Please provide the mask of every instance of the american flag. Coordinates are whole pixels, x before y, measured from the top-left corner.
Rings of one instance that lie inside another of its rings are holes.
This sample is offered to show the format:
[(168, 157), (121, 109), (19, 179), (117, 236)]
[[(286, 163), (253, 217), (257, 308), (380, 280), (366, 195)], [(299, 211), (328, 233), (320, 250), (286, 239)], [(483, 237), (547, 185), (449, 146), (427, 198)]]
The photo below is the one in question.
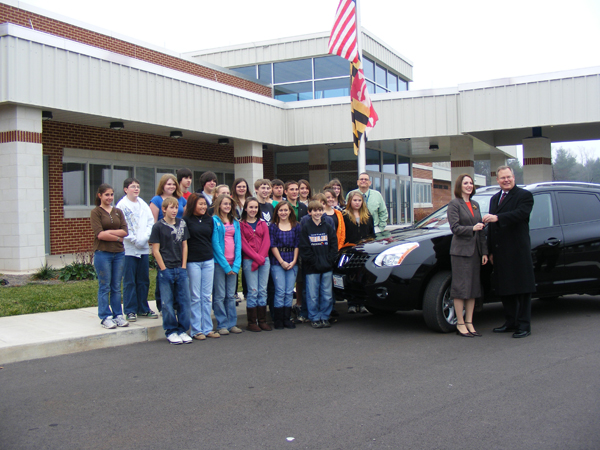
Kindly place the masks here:
[(368, 132), (376, 125), (378, 117), (373, 107), (369, 96), (358, 49), (356, 15), (356, 0), (340, 0), (336, 14), (335, 22), (332, 30), (329, 42), (329, 53), (340, 56), (351, 62), (351, 111), (354, 146), (354, 153), (357, 154), (364, 135), (365, 143)]

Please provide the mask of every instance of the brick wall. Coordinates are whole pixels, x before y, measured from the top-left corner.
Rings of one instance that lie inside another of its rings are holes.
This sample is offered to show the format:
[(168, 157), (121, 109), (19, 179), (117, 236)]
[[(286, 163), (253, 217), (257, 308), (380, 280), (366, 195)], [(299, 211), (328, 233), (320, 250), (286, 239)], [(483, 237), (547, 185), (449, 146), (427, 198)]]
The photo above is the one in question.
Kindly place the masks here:
[(431, 170), (426, 170), (418, 168), (413, 168), (413, 176), (414, 178), (427, 179), (432, 180), (433, 178), (433, 171)]
[(234, 160), (233, 147), (204, 142), (138, 133), (50, 121), (44, 121), (42, 134), (43, 154), (49, 156), (50, 230), (50, 238), (51, 254), (71, 253), (91, 250), (93, 238), (88, 218), (68, 219), (64, 218), (63, 205), (63, 180), (62, 176), (63, 148), (72, 148), (119, 153), (158, 156), (172, 156), (180, 158), (229, 163), (233, 164)]
[(274, 162), (274, 151), (264, 150), (263, 153), (263, 178), (271, 180), (275, 179)]
[(24, 10), (0, 3), (0, 23), (8, 22), (29, 28), (33, 26), (35, 30), (58, 36), (127, 56), (136, 59), (145, 61), (239, 88), (265, 96), (272, 97), (271, 87), (266, 86), (211, 69), (195, 63), (118, 39)]
[(448, 181), (435, 180), (433, 184), (432, 196), (433, 206), (433, 210), (436, 210), (449, 203), (453, 196), (452, 184)]

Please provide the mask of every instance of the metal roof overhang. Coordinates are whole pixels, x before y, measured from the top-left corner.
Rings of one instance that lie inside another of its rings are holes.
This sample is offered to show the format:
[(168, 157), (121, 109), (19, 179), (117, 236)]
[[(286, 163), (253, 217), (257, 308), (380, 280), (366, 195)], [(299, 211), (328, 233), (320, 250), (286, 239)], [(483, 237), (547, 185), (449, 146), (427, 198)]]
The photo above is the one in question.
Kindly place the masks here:
[[(314, 145), (351, 146), (349, 97), (286, 103), (174, 70), (11, 24), (1, 24), (0, 29), (0, 104), (20, 104), (53, 111), (54, 120), (103, 127), (116, 120), (125, 122), (126, 130), (168, 136), (171, 130), (182, 130), (185, 138), (213, 142), (222, 136), (265, 143), (276, 151), (304, 149)], [(543, 126), (543, 135), (557, 141), (600, 139), (600, 71), (600, 67), (589, 69), (463, 85), (454, 88), (379, 94), (371, 96), (380, 119), (369, 137), (369, 146), (400, 153), (420, 161), (449, 161), (452, 139), (466, 135), (472, 137), (476, 160), (486, 158), (500, 146), (520, 144), (531, 135), (531, 127)], [(432, 153), (428, 147), (436, 143), (440, 149)]]

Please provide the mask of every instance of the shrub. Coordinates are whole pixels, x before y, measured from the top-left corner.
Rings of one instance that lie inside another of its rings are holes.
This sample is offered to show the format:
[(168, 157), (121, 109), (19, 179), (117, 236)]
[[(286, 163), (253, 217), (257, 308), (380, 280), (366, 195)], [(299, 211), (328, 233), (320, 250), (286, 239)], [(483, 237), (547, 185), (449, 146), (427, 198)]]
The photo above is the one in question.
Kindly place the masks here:
[(32, 275), (32, 280), (50, 280), (56, 278), (58, 271), (51, 266), (47, 262)]
[(76, 254), (75, 261), (68, 265), (67, 265), (60, 270), (59, 279), (64, 282), (72, 280), (96, 280), (96, 274), (93, 262), (93, 252), (82, 252)]

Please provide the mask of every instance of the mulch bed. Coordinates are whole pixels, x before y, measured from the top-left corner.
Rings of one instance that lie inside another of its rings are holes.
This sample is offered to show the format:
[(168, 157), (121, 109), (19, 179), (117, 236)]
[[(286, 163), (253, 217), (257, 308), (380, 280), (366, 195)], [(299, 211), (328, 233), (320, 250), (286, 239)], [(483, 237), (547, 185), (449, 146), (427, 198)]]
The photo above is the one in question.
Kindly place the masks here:
[[(19, 286), (27, 284), (32, 284), (49, 285), (62, 283), (59, 279), (45, 280), (33, 280), (31, 275), (20, 275), (0, 274), (0, 287), (12, 287)], [(6, 281), (7, 283), (3, 282)]]

